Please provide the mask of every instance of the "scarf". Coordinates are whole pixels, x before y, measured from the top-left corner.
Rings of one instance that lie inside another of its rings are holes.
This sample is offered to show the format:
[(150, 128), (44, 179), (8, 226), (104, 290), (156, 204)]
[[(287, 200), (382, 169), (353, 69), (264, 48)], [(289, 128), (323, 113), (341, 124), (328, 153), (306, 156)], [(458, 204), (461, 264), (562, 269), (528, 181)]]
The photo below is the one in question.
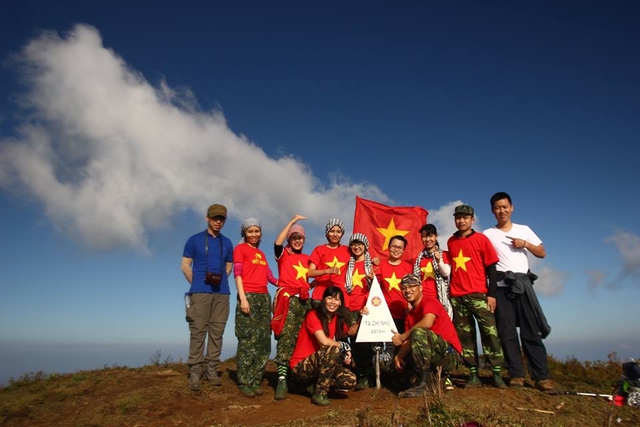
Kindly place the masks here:
[[(353, 290), (352, 277), (356, 261), (354, 257), (351, 255), (349, 262), (346, 274), (345, 288), (348, 294), (351, 294), (352, 290)], [(364, 260), (365, 271), (367, 284), (367, 289), (369, 286), (369, 276), (372, 274), (373, 270), (371, 259), (369, 252), (367, 251), (364, 255), (365, 259)]]
[[(424, 249), (418, 256), (415, 261), (413, 270), (414, 274), (418, 274), (422, 277), (420, 269), (421, 260), (424, 258), (429, 259), (432, 264), (435, 274), (436, 288), (439, 300), (445, 309), (450, 318), (452, 319), (453, 315), (452, 307), (449, 298), (449, 279), (444, 279), (440, 273), (437, 261), (433, 254)], [(437, 249), (440, 253), (442, 259), (442, 252), (438, 247)]]

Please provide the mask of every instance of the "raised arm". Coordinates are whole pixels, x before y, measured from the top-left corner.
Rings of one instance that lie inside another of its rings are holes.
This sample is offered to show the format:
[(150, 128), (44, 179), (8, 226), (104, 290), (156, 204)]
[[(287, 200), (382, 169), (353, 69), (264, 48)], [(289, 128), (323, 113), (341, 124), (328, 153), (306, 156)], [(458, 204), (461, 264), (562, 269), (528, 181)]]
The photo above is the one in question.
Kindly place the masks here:
[(304, 220), (308, 217), (297, 214), (296, 214), (282, 230), (277, 237), (274, 243), (280, 246), (284, 245), (287, 235), (292, 226), (298, 221), (300, 220)]

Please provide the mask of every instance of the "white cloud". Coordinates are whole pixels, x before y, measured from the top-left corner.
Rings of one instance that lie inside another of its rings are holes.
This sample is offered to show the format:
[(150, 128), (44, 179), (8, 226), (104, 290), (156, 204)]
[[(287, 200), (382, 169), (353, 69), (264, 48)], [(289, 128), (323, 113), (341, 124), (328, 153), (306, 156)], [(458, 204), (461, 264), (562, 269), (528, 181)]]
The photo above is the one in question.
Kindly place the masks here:
[(609, 236), (603, 240), (607, 243), (613, 243), (622, 261), (622, 268), (618, 271), (613, 273), (610, 277), (601, 272), (598, 276), (591, 275), (590, 286), (594, 288), (600, 286), (615, 290), (621, 288), (625, 283), (630, 282), (637, 286), (638, 280), (640, 277), (640, 236), (628, 231), (618, 230), (613, 235)]
[(537, 294), (549, 296), (557, 295), (561, 293), (571, 276), (566, 272), (559, 270), (552, 269), (546, 266), (541, 265), (539, 268), (534, 270), (534, 266), (531, 266), (532, 270), (539, 278), (534, 284), (534, 288)]
[(453, 218), (453, 214), (455, 207), (464, 203), (457, 199), (456, 201), (451, 201), (436, 209), (428, 209), (429, 214), (427, 219), (429, 223), (435, 225), (438, 231), (438, 239), (441, 246), (446, 249), (446, 245), (448, 238), (454, 234), (457, 230)]
[(640, 236), (628, 231), (618, 230), (612, 235), (605, 238), (603, 242), (613, 244), (622, 262), (622, 267), (607, 273), (601, 270), (591, 270), (587, 272), (588, 276), (588, 284), (590, 289), (594, 290), (602, 287), (612, 290), (617, 290), (623, 287), (626, 283), (630, 282), (637, 285), (640, 274)]
[(640, 236), (630, 232), (620, 230), (605, 239), (605, 242), (615, 243), (614, 244), (619, 254), (623, 261), (623, 270), (621, 274), (624, 278), (631, 276), (636, 277), (640, 276)]
[(389, 199), (375, 185), (351, 182), (338, 176), (326, 186), (321, 185), (307, 164), (293, 157), (270, 158), (258, 145), (229, 130), (221, 112), (201, 112), (190, 90), (174, 90), (162, 81), (156, 88), (110, 49), (104, 47), (99, 32), (91, 26), (79, 25), (63, 38), (50, 31), (31, 41), (16, 58), (27, 89), (20, 102), (24, 112), (30, 114), (17, 131), (18, 137), (0, 140), (0, 185), (7, 189), (17, 184), (43, 204), (47, 215), (57, 227), (77, 237), (90, 247), (105, 248), (123, 245), (146, 251), (147, 233), (154, 227), (162, 227), (173, 214), (187, 207), (202, 213), (210, 202), (225, 203), (233, 216), (242, 218), (259, 214), (263, 224), (280, 227), (283, 217), (289, 217), (292, 212), (313, 212), (319, 222), (333, 216), (351, 218), (356, 195), (385, 202)]

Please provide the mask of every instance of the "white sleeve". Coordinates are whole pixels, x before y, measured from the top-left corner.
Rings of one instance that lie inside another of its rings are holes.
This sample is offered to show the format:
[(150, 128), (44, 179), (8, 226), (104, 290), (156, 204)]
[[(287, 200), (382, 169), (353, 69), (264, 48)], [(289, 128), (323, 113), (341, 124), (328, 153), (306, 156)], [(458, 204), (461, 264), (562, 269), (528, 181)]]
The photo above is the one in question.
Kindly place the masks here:
[(448, 278), (450, 274), (451, 270), (451, 266), (445, 263), (443, 259), (441, 258), (438, 264), (438, 266), (440, 273), (443, 277)]

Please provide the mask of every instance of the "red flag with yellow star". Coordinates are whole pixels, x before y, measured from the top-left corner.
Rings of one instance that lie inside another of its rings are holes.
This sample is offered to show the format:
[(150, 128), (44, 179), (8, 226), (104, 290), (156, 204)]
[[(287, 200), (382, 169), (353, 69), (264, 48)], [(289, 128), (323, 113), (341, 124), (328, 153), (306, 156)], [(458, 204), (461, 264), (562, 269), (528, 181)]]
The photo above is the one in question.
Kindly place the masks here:
[(356, 196), (354, 223), (354, 233), (363, 233), (370, 239), (369, 251), (372, 257), (388, 258), (388, 247), (390, 238), (397, 235), (402, 235), (408, 242), (403, 255), (403, 259), (411, 262), (416, 255), (423, 247), (419, 230), (427, 221), (428, 211), (418, 206), (407, 207), (389, 206)]

